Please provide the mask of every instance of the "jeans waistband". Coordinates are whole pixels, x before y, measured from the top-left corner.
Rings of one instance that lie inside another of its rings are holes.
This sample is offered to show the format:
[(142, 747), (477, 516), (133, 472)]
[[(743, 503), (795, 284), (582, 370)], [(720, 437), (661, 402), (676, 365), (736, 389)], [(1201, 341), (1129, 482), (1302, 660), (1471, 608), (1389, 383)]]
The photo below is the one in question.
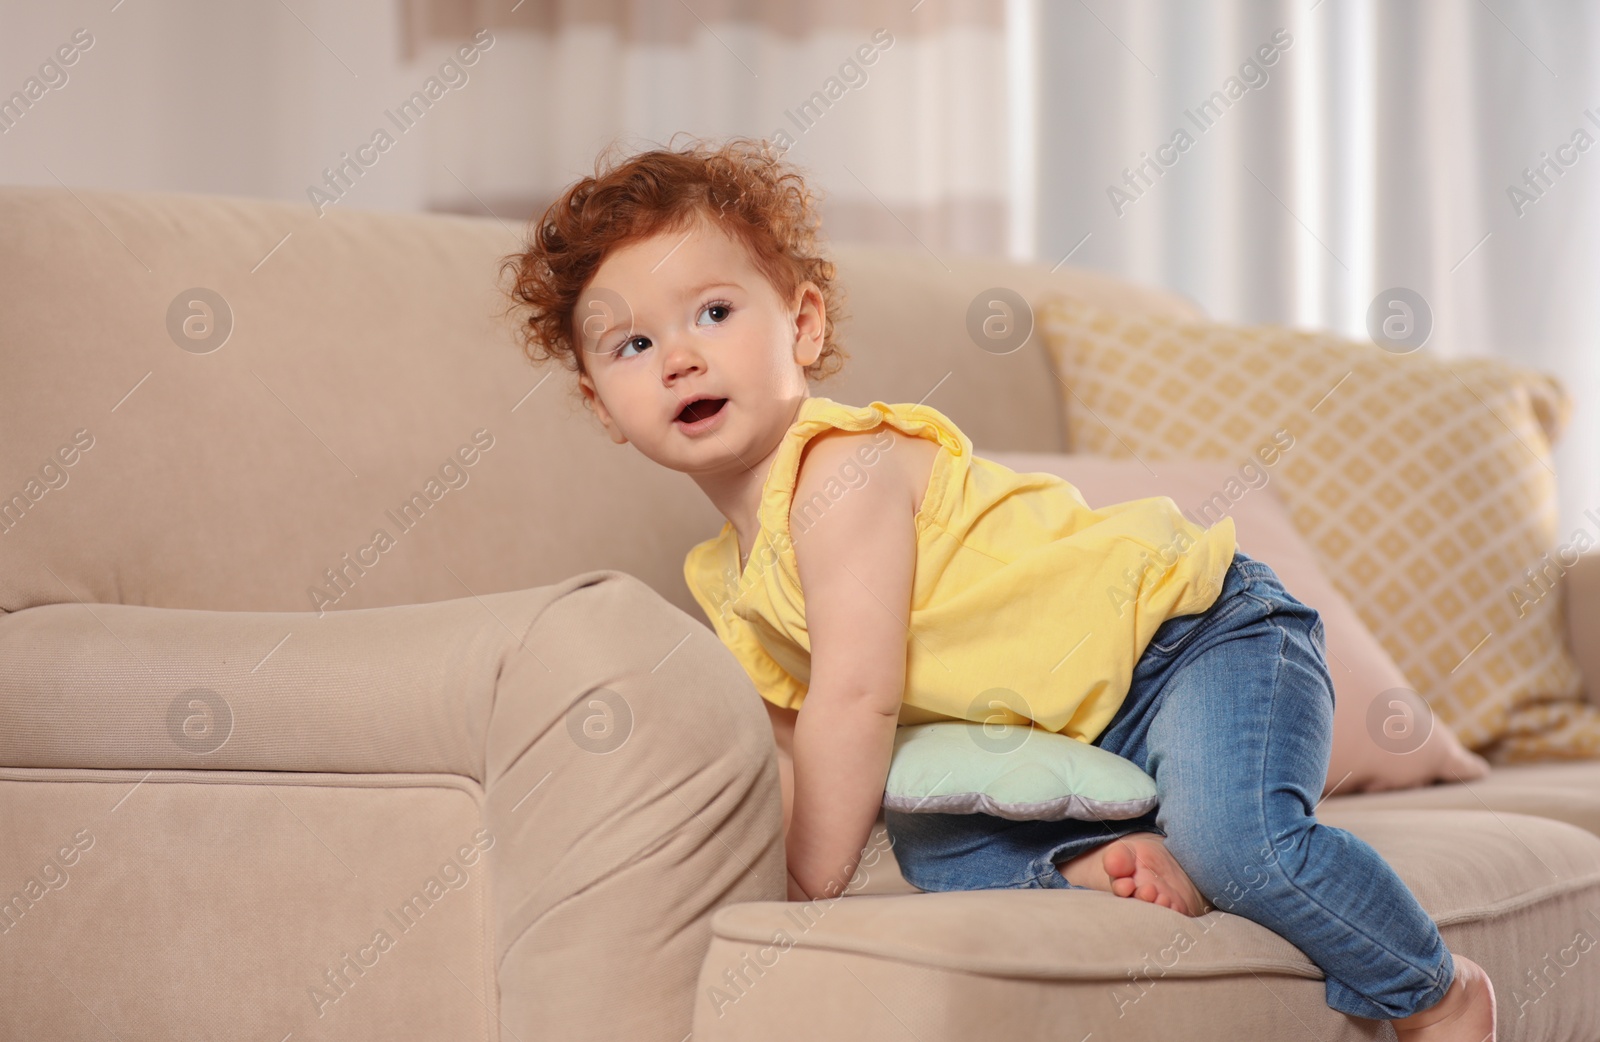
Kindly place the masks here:
[(1230, 565), (1230, 571), (1236, 571), (1242, 578), (1257, 579), (1263, 579), (1276, 578), (1276, 574), (1266, 562), (1249, 556), (1241, 550), (1236, 549), (1234, 558)]

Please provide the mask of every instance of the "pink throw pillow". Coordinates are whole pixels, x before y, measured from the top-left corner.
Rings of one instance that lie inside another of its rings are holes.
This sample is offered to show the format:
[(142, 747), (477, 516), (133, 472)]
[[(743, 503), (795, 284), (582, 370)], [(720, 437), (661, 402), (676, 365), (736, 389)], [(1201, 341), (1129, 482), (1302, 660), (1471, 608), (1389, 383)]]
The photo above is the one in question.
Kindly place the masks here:
[(1022, 473), (1050, 473), (1071, 481), (1091, 507), (1155, 496), (1170, 496), (1188, 518), (1207, 528), (1225, 514), (1233, 516), (1238, 546), (1247, 554), (1268, 564), (1291, 594), (1320, 613), (1324, 623), (1327, 659), (1335, 690), (1334, 735), (1324, 794), (1411, 788), (1437, 782), (1471, 781), (1487, 775), (1490, 766), (1482, 757), (1464, 748), (1446, 723), (1433, 714), (1388, 653), (1322, 571), (1279, 500), (1268, 487), (1271, 469), (1249, 459), (1237, 467), (1212, 461), (1166, 460), (1151, 463), (1078, 454), (989, 452), (978, 449), (974, 453)]

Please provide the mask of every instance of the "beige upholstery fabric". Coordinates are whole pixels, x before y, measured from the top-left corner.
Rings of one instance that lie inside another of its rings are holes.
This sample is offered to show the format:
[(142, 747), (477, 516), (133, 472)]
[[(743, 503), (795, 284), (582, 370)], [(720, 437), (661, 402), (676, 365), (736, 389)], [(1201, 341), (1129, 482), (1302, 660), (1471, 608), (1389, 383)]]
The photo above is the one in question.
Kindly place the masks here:
[[(684, 611), (699, 616), (681, 577), (683, 555), (723, 522), (693, 483), (612, 442), (574, 399), (566, 371), (531, 367), (519, 351), (495, 285), (499, 258), (519, 245), (498, 220), (338, 211), (317, 220), (303, 205), (231, 198), (9, 188), (0, 193), (0, 344), (8, 345), (0, 408), (8, 423), (0, 497), (18, 491), (80, 429), (94, 442), (5, 534), (0, 563), (0, 611), (71, 600), (224, 610), (301, 611), (406, 604), (548, 585), (581, 571), (609, 567), (638, 577)], [(925, 401), (949, 412), (971, 436), (1000, 447), (1051, 452), (1063, 448), (1048, 359), (1034, 349), (996, 355), (975, 345), (965, 323), (969, 303), (1000, 276), (1029, 297), (1050, 289), (1176, 314), (1197, 313), (1179, 297), (1078, 270), (1015, 269), (908, 252), (840, 247), (834, 252), (848, 292), (847, 369), (816, 389), (841, 400)], [(181, 350), (168, 330), (168, 305), (196, 285), (221, 293), (235, 318), (230, 339), (208, 355)], [(469, 466), (446, 468), (477, 431), (492, 445)], [(420, 495), (406, 528), (393, 520)], [(376, 551), (378, 529), (394, 544)]]
[[(295, 205), (233, 198), (1, 188), (0, 201), (0, 494), (55, 480), (0, 537), (0, 713), (0, 907), (20, 911), (0, 938), (0, 1038), (652, 1039), (735, 1037), (703, 1018), (706, 974), (721, 976), (733, 941), (713, 939), (713, 916), (747, 907), (755, 937), (782, 916), (783, 854), (775, 752), (756, 692), (701, 619), (680, 579), (683, 554), (721, 522), (691, 483), (613, 445), (517, 352), (490, 283), (515, 238), (496, 220), (337, 211), (312, 221)], [(738, 1007), (752, 1038), (902, 1038), (901, 1016), (933, 1040), (981, 1024), (1021, 1037), (1061, 1038), (1062, 1025), (1107, 1016), (1105, 991), (1070, 976), (1126, 952), (1141, 938), (1171, 939), (1152, 908), (1033, 903), (1023, 894), (923, 895), (910, 891), (885, 858), (870, 879), (900, 896), (852, 896), (829, 912), (833, 942), (800, 947)], [(843, 400), (929, 400), (987, 447), (1032, 451), (1063, 449), (1054, 385), (1042, 350), (983, 351), (967, 332), (968, 305), (984, 290), (1061, 291), (1152, 312), (1197, 315), (1183, 299), (1080, 272), (841, 248), (836, 254), (850, 291), (847, 370), (817, 390)], [(1487, 867), (1508, 902), (1499, 917), (1451, 925), (1449, 936), (1503, 953), (1491, 971), (1568, 943), (1577, 912), (1523, 860), (1521, 841), (1575, 881), (1596, 858), (1590, 838), (1536, 818), (1487, 824), (1475, 817), (1372, 819), (1372, 829), (1416, 877), (1454, 884), (1453, 859)], [(1215, 1007), (1271, 1036), (1283, 1012), (1253, 975), (1169, 978), (1105, 1036), (1132, 1042), (1189, 1033)], [(1273, 959), (1261, 976), (1318, 1025), (1329, 1025), (1319, 983), (1281, 942), (1236, 922), (1212, 929), (1213, 948)], [(168, 306), (198, 285), (222, 292), (236, 321), (228, 343), (209, 355), (183, 351), (166, 329)], [(419, 491), (423, 516), (318, 615), (308, 594)], [(860, 931), (902, 953), (952, 949), (983, 958), (1022, 932), (1039, 960), (1006, 975), (860, 951)], [(407, 903), (425, 913), (318, 1015), (310, 992), (346, 956), (371, 959), (374, 932)], [(1590, 961), (1540, 1005), (1534, 1039), (1571, 1039), (1596, 990)], [(1600, 643), (1600, 590), (1575, 593), (1576, 639)], [(1517, 805), (1549, 807), (1591, 778), (1542, 779)], [(46, 462), (82, 428), (94, 444), (45, 476)], [(444, 465), (480, 430), (495, 438), (470, 464)], [(1475, 791), (1496, 807), (1495, 774)]]
[[(496, 992), (489, 864), (474, 837), (482, 827), (489, 859), (509, 853), (508, 838), (484, 826), (483, 790), (456, 776), (420, 773), (357, 775), (275, 772), (24, 771), (0, 769), (0, 800), (7, 835), (22, 838), (0, 851), (0, 870), (9, 888), (41, 876), (46, 889), (26, 907), (14, 896), (3, 917), (0, 1035), (12, 1039), (236, 1037), (245, 1030), (308, 1037), (489, 1039)], [(78, 836), (76, 863), (50, 872), (49, 859)]]
[[(694, 1037), (700, 1042), (741, 1039), (916, 1038), (926, 1042), (983, 1038), (1183, 1038), (1221, 1042), (1272, 1038), (1369, 1039), (1378, 1025), (1329, 1010), (1320, 973), (1291, 945), (1250, 921), (1219, 911), (1194, 920), (1156, 906), (1095, 892), (1042, 890), (855, 896), (810, 905), (763, 901), (724, 908), (713, 917), (714, 940), (701, 974)], [(1358, 833), (1386, 858), (1441, 927), (1448, 945), (1482, 964), (1498, 986), (1500, 1038), (1584, 1040), (1600, 1020), (1600, 961), (1572, 949), (1577, 932), (1600, 943), (1600, 838), (1559, 821), (1482, 811), (1329, 811), (1323, 820)], [(1543, 998), (1518, 981), (1565, 948), (1567, 962)], [(1520, 841), (1499, 841), (1508, 821)]]
[[(704, 626), (680, 577), (683, 554), (722, 521), (690, 482), (612, 444), (569, 399), (567, 374), (532, 369), (518, 352), (495, 285), (500, 257), (518, 245), (498, 220), (338, 211), (314, 221), (293, 204), (221, 197), (0, 188), (0, 494), (11, 505), (0, 530), (0, 724), (0, 894), (19, 915), (0, 948), (0, 1037), (96, 1037), (100, 1019), (120, 1038), (234, 1035), (242, 1011), (265, 1032), (321, 1029), (342, 1038), (493, 1037), (485, 997), (511, 1037), (684, 1037), (710, 913), (722, 903), (784, 894), (777, 778), (765, 716), (737, 665)], [(1085, 272), (1026, 270), (889, 251), (839, 249), (836, 258), (854, 291), (850, 371), (829, 388), (950, 405), (988, 438), (1021, 447), (1059, 448), (1060, 430), (1042, 354), (982, 352), (963, 326), (967, 303), (1001, 274), (1031, 294), (1050, 287), (1188, 315), (1182, 299)], [(411, 894), (481, 827), (495, 840), (460, 896), (399, 943), (318, 1018), (308, 992), (337, 958), (369, 945), (387, 907)], [(221, 293), (234, 327), (218, 350), (194, 354), (168, 326), (198, 286)], [(582, 739), (628, 725), (630, 740), (609, 753)], [(178, 1005), (161, 997), (198, 974), (211, 986)], [(1001, 408), (1021, 388), (1029, 408)]]
[(1324, 808), (1358, 807), (1362, 809), (1387, 809), (1396, 808), (1485, 810), (1535, 815), (1571, 823), (1600, 836), (1600, 760), (1495, 766), (1485, 779), (1464, 784), (1443, 784), (1407, 790), (1346, 796), (1337, 794), (1323, 803)]
[[(706, 916), (723, 902), (781, 899), (785, 892), (780, 799), (770, 728), (740, 668), (708, 631), (630, 576), (601, 570), (529, 590), (413, 606), (330, 613), (220, 613), (104, 604), (43, 606), (0, 619), (0, 899), (0, 1038), (110, 1038), (134, 1038), (237, 1037), (243, 1025), (274, 1038), (494, 1038), (482, 1001), (504, 1021), (504, 1037), (610, 1039), (689, 1031), (693, 980), (708, 937)], [(213, 690), (232, 726), (197, 748), (187, 741), (195, 689)], [(367, 964), (343, 995), (315, 997), (346, 953)], [(82, 829), (89, 833), (58, 889), (52, 857)], [(420, 895), (423, 914), (408, 932), (388, 916)], [(475, 867), (458, 853), (482, 829), (487, 851)]]

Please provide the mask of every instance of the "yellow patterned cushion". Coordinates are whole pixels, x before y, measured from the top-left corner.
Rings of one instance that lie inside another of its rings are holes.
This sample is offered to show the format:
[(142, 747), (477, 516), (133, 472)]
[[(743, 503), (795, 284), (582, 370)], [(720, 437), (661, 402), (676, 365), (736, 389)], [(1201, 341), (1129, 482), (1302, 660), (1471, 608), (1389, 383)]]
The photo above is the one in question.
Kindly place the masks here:
[(1582, 700), (1582, 678), (1566, 643), (1559, 587), (1557, 484), (1550, 452), (1570, 416), (1571, 398), (1557, 378), (1492, 358), (1443, 359), (1423, 353), (1394, 354), (1365, 341), (1271, 325), (1245, 326), (1106, 310), (1054, 295), (1039, 302), (1037, 320), (1062, 387), (1067, 442), (1073, 452), (1156, 460), (1196, 456), (1263, 468), (1326, 572), (1433, 709), (1466, 744), (1498, 762), (1600, 755), (1600, 711)]

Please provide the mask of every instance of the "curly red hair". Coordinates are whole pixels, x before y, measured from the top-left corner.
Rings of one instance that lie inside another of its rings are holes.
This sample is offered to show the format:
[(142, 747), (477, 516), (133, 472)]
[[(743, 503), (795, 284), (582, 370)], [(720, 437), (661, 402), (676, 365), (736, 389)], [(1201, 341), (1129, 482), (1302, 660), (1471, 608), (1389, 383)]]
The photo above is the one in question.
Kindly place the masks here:
[(684, 229), (701, 216), (715, 220), (746, 248), (753, 264), (786, 302), (806, 279), (818, 286), (825, 304), (823, 349), (817, 360), (804, 369), (808, 380), (836, 373), (847, 356), (835, 338), (841, 292), (833, 262), (820, 255), (816, 195), (768, 141), (735, 136), (714, 147), (697, 138), (681, 150), (651, 150), (631, 156), (618, 165), (607, 165), (616, 142), (597, 157), (595, 175), (575, 182), (533, 223), (526, 250), (505, 256), (500, 271), (514, 274), (509, 310), (528, 310), (517, 329), (524, 353), (535, 365), (554, 358), (575, 374), (586, 372), (573, 318), (582, 291), (610, 251), (660, 233)]

